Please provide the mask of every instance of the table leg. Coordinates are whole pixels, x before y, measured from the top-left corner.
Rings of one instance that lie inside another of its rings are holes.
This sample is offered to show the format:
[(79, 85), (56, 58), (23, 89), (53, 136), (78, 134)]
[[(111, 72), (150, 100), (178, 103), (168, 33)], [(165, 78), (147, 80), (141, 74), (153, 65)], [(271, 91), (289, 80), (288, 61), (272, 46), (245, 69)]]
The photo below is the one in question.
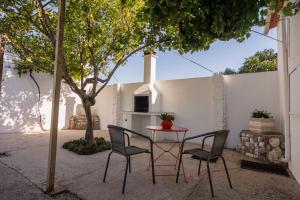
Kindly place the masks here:
[[(186, 176), (184, 167), (183, 160), (181, 162), (182, 174), (179, 175), (183, 175), (184, 179), (185, 182), (188, 183)], [(177, 134), (177, 139), (179, 142), (179, 146), (178, 157), (178, 161), (180, 158), (180, 154), (182, 146), (182, 144), (179, 139), (178, 135)], [(185, 138), (186, 132), (185, 130), (182, 140)]]
[[(177, 131), (176, 133), (176, 137), (177, 141), (173, 142), (169, 142), (172, 143), (174, 143), (170, 148), (166, 150), (159, 145), (159, 143), (168, 143), (166, 142), (156, 142), (156, 131), (152, 129), (150, 137), (153, 141), (153, 144), (157, 147), (163, 152), (157, 156), (154, 160), (154, 165), (157, 166), (174, 166), (172, 165), (155, 165), (155, 162), (164, 154), (168, 152), (168, 153), (176, 159), (174, 167), (177, 168), (179, 157), (180, 159), (180, 154), (182, 143), (179, 137), (179, 135)], [(184, 180), (187, 184), (188, 182), (186, 178), (184, 166), (183, 162), (181, 162), (182, 172), (183, 173), (179, 175), (183, 175), (184, 179)], [(176, 146), (178, 146), (178, 151), (177, 155), (175, 155), (170, 151)], [(174, 176), (172, 175), (166, 174), (163, 174), (159, 175), (154, 175), (157, 176)], [(149, 159), (149, 164), (147, 170), (148, 171), (150, 167), (151, 161), (151, 159)], [(185, 138), (186, 132), (185, 130), (183, 137), (184, 138)]]
[[(152, 132), (151, 130), (150, 137), (153, 142), (154, 145), (155, 143), (154, 137), (155, 133), (155, 130), (153, 130)], [(149, 162), (147, 170), (148, 172), (150, 167), (151, 161), (151, 157), (150, 155)], [(153, 152), (152, 152), (153, 154), (155, 153)], [(153, 149), (154, 149), (154, 148), (153, 147)], [(154, 162), (155, 162), (155, 161), (154, 160)]]

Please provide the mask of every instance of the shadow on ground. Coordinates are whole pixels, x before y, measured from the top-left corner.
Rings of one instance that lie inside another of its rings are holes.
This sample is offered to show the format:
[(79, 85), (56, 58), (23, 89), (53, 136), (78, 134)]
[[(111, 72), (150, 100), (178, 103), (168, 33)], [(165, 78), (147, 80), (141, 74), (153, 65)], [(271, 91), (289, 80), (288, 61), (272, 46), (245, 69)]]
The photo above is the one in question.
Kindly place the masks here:
[[(204, 162), (199, 178), (196, 174), (198, 162), (190, 157), (184, 157), (184, 163), (187, 175), (188, 183), (184, 183), (182, 176), (178, 185), (175, 182), (175, 177), (157, 177), (156, 184), (152, 185), (151, 175), (151, 171), (147, 171), (149, 159), (149, 155), (146, 154), (137, 156), (132, 159), (132, 173), (128, 175), (125, 195), (121, 195), (121, 190), (125, 166), (125, 161), (123, 157), (113, 154), (109, 168), (106, 184), (102, 182), (108, 151), (86, 156), (78, 155), (61, 148), (62, 144), (67, 140), (83, 137), (85, 131), (74, 131), (68, 130), (59, 132), (58, 150), (57, 155), (56, 182), (79, 197), (86, 200), (105, 199), (128, 199), (132, 200), (149, 199), (172, 199), (176, 200), (189, 199), (212, 199), (210, 192), (207, 174)], [(230, 150), (225, 150), (224, 154), (230, 173), (234, 189), (229, 188), (224, 169), (220, 161), (212, 165), (212, 176), (215, 192), (215, 199), (230, 200), (235, 200), (250, 199), (263, 200), (267, 199), (278, 200), (287, 199), (292, 200), (296, 200), (300, 199), (300, 190), (299, 186), (294, 179), (278, 175), (246, 170), (239, 167), (240, 154)], [(42, 187), (46, 182), (47, 163), (48, 153), (48, 133), (32, 135), (10, 134), (4, 134), (0, 135), (0, 152), (7, 152), (12, 156), (0, 158), (0, 164), (4, 165), (12, 169), (28, 181), (28, 183), (35, 187), (37, 186)], [(14, 184), (5, 184), (5, 180), (1, 177), (0, 182), (1, 194), (6, 195), (13, 192), (15, 187), (18, 192), (29, 190), (19, 185), (24, 183), (16, 178)], [(147, 147), (147, 142), (137, 138), (133, 138), (131, 143), (141, 147)], [(172, 168), (161, 168), (156, 168), (156, 173), (176, 173), (176, 170)], [(96, 136), (101, 136), (108, 138), (107, 132), (103, 131), (96, 131)], [(162, 161), (174, 161), (170, 156), (163, 156)], [(47, 199), (48, 197), (42, 195), (33, 199)], [(33, 188), (33, 195), (41, 195), (36, 192)], [(190, 144), (186, 147), (193, 146), (195, 144)], [(25, 198), (11, 198), (14, 199), (27, 199)], [(2, 169), (1, 176), (3, 176)]]

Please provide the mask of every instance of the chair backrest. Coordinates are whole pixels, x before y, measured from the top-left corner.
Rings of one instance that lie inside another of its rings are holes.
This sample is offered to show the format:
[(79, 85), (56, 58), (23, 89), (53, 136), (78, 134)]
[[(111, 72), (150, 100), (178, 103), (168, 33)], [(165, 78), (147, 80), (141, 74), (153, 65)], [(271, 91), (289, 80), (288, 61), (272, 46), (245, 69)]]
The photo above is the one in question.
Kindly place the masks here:
[(222, 155), (226, 140), (228, 136), (229, 130), (219, 130), (221, 131), (216, 131), (214, 135), (213, 146), (212, 144), (211, 155), (212, 157), (216, 156), (220, 156)]
[(111, 145), (112, 151), (117, 152), (123, 154), (125, 154), (125, 139), (124, 134), (125, 136), (124, 129), (121, 127), (120, 127), (112, 125), (108, 125), (109, 134), (110, 134)]

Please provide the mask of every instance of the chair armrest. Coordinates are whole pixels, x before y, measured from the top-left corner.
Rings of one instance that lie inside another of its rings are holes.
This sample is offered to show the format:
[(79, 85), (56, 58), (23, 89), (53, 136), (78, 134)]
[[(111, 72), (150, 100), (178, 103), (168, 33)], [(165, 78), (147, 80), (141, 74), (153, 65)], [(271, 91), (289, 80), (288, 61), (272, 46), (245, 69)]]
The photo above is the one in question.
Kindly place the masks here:
[(152, 139), (148, 136), (146, 136), (132, 130), (131, 130), (124, 128), (123, 129), (124, 133), (128, 136), (128, 140), (129, 138), (128, 134), (125, 133), (125, 131), (126, 131), (139, 136), (148, 140), (150, 144), (150, 152), (149, 152), (153, 157), (153, 143)]
[(215, 135), (215, 132), (208, 132), (210, 133), (206, 133), (194, 136), (188, 137), (183, 140), (183, 143), (188, 140), (197, 139), (195, 138), (206, 137), (204, 136), (208, 137), (209, 136), (210, 137)]
[(212, 135), (208, 135), (203, 138), (202, 143), (201, 149), (203, 150), (203, 149), (205, 142), (206, 139), (212, 137), (216, 136), (214, 134)]
[(150, 143), (153, 143), (152, 139), (148, 136), (146, 136), (132, 130), (131, 130), (124, 128), (123, 129), (124, 131), (129, 132), (133, 134), (137, 135), (146, 139), (150, 141)]
[(130, 139), (129, 135), (125, 132), (123, 133), (126, 135), (127, 139), (128, 146), (130, 146)]
[(184, 145), (184, 144), (186, 141), (202, 137), (205, 137), (203, 141), (202, 142), (202, 146), (204, 145), (203, 142), (206, 138), (211, 137), (215, 135), (215, 132), (208, 132), (210, 133), (206, 133), (194, 136), (188, 137), (183, 139), (181, 146), (180, 153), (181, 154), (183, 153)]

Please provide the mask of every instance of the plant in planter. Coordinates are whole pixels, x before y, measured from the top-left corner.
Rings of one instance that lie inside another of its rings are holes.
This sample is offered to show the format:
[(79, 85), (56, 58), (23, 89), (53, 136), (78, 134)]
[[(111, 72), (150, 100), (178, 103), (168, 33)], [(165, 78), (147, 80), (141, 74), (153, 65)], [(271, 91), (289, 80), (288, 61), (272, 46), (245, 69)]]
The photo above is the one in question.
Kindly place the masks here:
[(253, 132), (261, 133), (264, 132), (273, 131), (274, 129), (274, 120), (272, 116), (271, 117), (271, 113), (263, 110), (258, 110), (256, 109), (252, 112), (249, 124), (249, 130)]
[(161, 125), (163, 128), (164, 129), (170, 129), (172, 127), (173, 123), (172, 121), (176, 118), (175, 117), (173, 114), (167, 113), (162, 113), (160, 116), (160, 117), (162, 121), (161, 120)]

